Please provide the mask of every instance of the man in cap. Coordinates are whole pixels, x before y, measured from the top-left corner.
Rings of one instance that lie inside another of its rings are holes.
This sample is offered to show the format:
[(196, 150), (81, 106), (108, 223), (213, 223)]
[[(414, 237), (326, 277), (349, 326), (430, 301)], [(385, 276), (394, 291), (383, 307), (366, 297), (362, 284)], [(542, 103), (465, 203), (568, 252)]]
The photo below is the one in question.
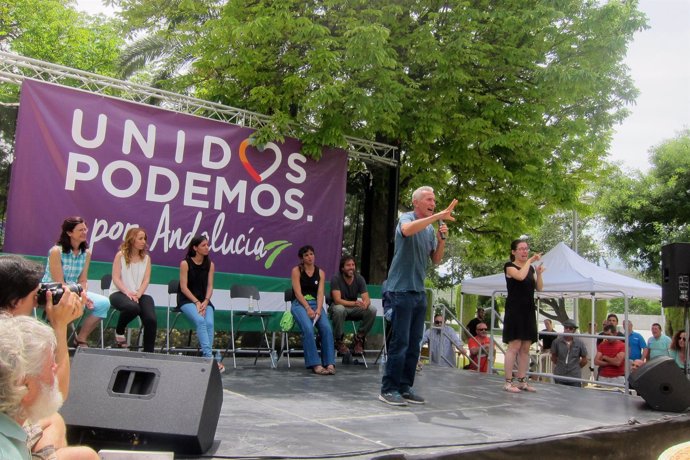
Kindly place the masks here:
[(429, 358), (430, 364), (445, 367), (457, 367), (457, 362), (456, 353), (467, 356), (467, 352), (464, 349), (463, 344), (457, 332), (450, 326), (445, 323), (443, 315), (437, 313), (434, 317), (433, 326), (426, 330), (423, 336), (422, 344), (428, 343), (429, 347)]
[[(563, 322), (564, 332), (569, 335), (558, 336), (551, 344), (551, 359), (554, 366), (553, 373), (556, 375), (581, 379), (581, 369), (587, 365), (587, 349), (585, 343), (579, 338), (573, 336), (578, 326), (573, 320), (568, 319)], [(555, 383), (565, 385), (581, 387), (581, 382), (561, 379), (555, 379)]]

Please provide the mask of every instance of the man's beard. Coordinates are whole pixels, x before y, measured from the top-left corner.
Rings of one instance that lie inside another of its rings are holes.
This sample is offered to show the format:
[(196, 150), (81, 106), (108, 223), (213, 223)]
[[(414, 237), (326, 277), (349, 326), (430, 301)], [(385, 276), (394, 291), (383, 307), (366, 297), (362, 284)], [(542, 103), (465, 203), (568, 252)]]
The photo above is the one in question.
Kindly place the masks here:
[(58, 386), (58, 381), (56, 377), (51, 385), (40, 382), (41, 388), (39, 395), (33, 405), (27, 409), (27, 419), (32, 422), (35, 423), (44, 418), (51, 416), (59, 410), (63, 403), (63, 398)]

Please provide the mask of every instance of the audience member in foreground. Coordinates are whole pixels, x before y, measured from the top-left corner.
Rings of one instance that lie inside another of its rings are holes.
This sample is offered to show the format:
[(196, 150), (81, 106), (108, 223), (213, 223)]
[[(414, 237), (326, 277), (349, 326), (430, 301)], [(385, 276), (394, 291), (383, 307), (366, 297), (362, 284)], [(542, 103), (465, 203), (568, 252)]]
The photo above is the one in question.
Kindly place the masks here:
[[(43, 270), (41, 266), (20, 256), (14, 255), (0, 256), (0, 313), (12, 316), (30, 316), (37, 304), (37, 297)], [(67, 332), (69, 324), (83, 314), (84, 306), (86, 300), (84, 292), (81, 296), (66, 289), (56, 305), (53, 305), (52, 295), (50, 291), (46, 293), (45, 306), (46, 316), (55, 334), (56, 340), (56, 359), (58, 368), (57, 374), (62, 396), (66, 399), (69, 391), (70, 369), (69, 353), (67, 341)]]
[(51, 328), (32, 317), (24, 316), (1, 316), (0, 321), (0, 459), (35, 459), (95, 460), (99, 458), (95, 451), (86, 447), (65, 447), (64, 424), (60, 430), (51, 425), (63, 401), (58, 382), (56, 357), (57, 341)]
[[(52, 291), (47, 291), (44, 298), (38, 300), (39, 283), (43, 274), (43, 267), (22, 257), (14, 255), (0, 256), (0, 315), (19, 316), (29, 316), (39, 300), (45, 305), (45, 311), (56, 338), (56, 357), (58, 385), (63, 399), (67, 398), (69, 392), (70, 374), (70, 365), (67, 338), (67, 330), (70, 323), (82, 316), (86, 299), (85, 292), (80, 296), (62, 287), (63, 293), (57, 305), (53, 305)], [(57, 412), (41, 421), (34, 425), (28, 424), (25, 429), (31, 432), (33, 450), (36, 458), (51, 458), (68, 459), (94, 458), (93, 450), (82, 448), (67, 448), (64, 419)]]

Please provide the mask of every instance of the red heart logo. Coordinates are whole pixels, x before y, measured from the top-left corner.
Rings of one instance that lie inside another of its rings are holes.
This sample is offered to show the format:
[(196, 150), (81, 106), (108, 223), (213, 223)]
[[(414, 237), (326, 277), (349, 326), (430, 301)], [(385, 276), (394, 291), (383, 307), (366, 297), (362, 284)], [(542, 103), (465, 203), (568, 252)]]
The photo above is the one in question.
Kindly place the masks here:
[(250, 139), (246, 139), (240, 144), (239, 155), (240, 159), (245, 169), (254, 180), (258, 183), (260, 183), (268, 178), (277, 170), (281, 163), (282, 159), (282, 154), (278, 146), (271, 142), (267, 143), (264, 147), (263, 151), (259, 152), (263, 154), (268, 150), (274, 151), (274, 159), (271, 165), (261, 173), (258, 173), (251, 163), (249, 161), (246, 150), (250, 145)]

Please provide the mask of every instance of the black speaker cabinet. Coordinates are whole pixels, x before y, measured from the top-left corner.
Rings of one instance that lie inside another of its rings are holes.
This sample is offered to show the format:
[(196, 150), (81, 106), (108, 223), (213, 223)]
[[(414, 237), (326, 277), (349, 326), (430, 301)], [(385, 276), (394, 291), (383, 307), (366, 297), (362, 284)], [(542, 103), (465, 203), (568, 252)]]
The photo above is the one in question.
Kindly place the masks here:
[(662, 307), (679, 307), (690, 306), (690, 302), (688, 302), (688, 291), (690, 280), (690, 243), (672, 243), (662, 247), (661, 254), (662, 288)]
[(684, 412), (690, 405), (690, 383), (683, 372), (671, 357), (659, 357), (649, 362), (635, 372), (631, 373), (629, 383), (652, 409), (670, 412)]
[(222, 384), (219, 371), (214, 361), (202, 358), (111, 350), (78, 348), (72, 361), (69, 397), (60, 411), (66, 422), (69, 443), (88, 445), (96, 449), (113, 448), (148, 450), (171, 450), (180, 454), (200, 454), (206, 452), (213, 443), (223, 400)]

